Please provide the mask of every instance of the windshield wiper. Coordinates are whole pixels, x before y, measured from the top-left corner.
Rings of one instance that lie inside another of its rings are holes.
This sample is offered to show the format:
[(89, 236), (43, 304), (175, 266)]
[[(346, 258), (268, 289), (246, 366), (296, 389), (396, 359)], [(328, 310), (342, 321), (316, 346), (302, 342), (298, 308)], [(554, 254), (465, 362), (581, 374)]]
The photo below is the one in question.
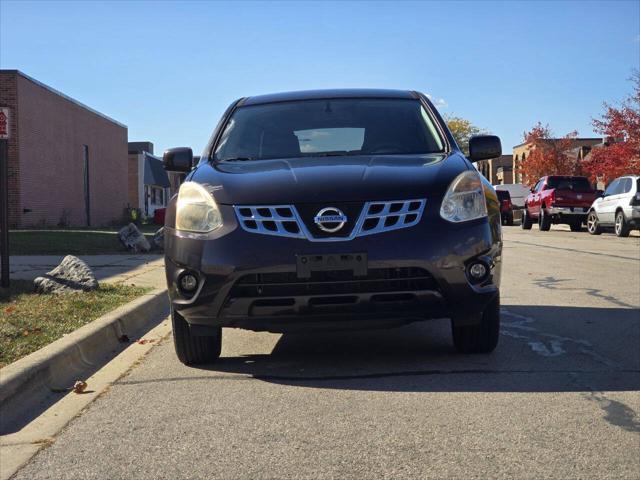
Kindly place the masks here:
[(249, 161), (254, 160), (253, 158), (249, 157), (229, 157), (231, 158), (227, 158), (220, 160), (223, 162), (246, 161)]
[(348, 151), (331, 151), (327, 152), (322, 152), (314, 153), (307, 156), (318, 157), (342, 156), (357, 155), (360, 153), (358, 153)]

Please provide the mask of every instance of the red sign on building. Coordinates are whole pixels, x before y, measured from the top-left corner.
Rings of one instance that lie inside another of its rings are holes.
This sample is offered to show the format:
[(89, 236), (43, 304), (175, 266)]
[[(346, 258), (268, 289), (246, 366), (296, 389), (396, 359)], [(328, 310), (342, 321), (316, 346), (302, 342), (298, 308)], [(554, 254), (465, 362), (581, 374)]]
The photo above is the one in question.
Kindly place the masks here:
[(10, 135), (9, 116), (9, 108), (3, 107), (0, 110), (0, 139), (8, 139)]

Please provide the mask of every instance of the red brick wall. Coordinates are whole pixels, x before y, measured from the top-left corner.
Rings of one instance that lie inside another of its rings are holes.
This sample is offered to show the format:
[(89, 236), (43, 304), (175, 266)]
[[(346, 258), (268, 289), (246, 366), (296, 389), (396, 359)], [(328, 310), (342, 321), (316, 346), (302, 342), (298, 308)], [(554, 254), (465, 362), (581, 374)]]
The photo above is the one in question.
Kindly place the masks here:
[(0, 72), (0, 106), (6, 107), (10, 107), (10, 132), (11, 136), (8, 145), (8, 168), (9, 172), (8, 176), (9, 188), (9, 223), (12, 228), (17, 226), (22, 209), (20, 201), (19, 179), (20, 167), (18, 156), (18, 122), (17, 99), (17, 79), (15, 74)]
[(128, 203), (130, 207), (135, 208), (139, 208), (139, 165), (138, 154), (128, 154)]
[(72, 226), (86, 226), (83, 169), (83, 145), (89, 145), (89, 176), (91, 215), (91, 226), (104, 225), (119, 220), (128, 201), (127, 140), (127, 129), (49, 90), (18, 74), (17, 80), (18, 126), (19, 137), (18, 152), (20, 167), (20, 208), (32, 210), (21, 215), (20, 226), (56, 226), (64, 219)]

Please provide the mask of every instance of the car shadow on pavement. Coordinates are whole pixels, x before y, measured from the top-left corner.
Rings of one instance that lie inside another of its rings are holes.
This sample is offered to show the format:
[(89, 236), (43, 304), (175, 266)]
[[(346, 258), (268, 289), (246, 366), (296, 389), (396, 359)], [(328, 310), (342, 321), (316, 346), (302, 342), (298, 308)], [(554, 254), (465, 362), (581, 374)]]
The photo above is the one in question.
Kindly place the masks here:
[(371, 331), (295, 334), (282, 335), (270, 354), (254, 354), (232, 357), (221, 357), (217, 363), (199, 368), (213, 372), (240, 374), (271, 383), (309, 388), (416, 392), (569, 392), (629, 391), (640, 390), (640, 313), (639, 309), (537, 306), (503, 306), (500, 343), (493, 354), (469, 355), (456, 354), (451, 342), (449, 321), (445, 319), (416, 323), (396, 329)]

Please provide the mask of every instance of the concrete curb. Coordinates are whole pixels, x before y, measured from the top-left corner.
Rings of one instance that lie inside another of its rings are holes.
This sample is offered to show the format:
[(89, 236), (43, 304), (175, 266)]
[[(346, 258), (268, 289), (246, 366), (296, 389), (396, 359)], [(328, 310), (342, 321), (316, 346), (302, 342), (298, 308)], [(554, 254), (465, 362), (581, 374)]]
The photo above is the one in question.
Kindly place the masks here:
[(9, 402), (13, 403), (24, 394), (32, 398), (44, 389), (49, 393), (70, 388), (75, 380), (80, 379), (89, 371), (94, 370), (105, 362), (119, 349), (126, 345), (122, 340), (124, 334), (131, 340), (135, 340), (135, 335), (145, 327), (151, 327), (153, 322), (159, 323), (167, 314), (169, 305), (166, 290), (157, 289), (112, 311), (56, 341), (0, 370), (0, 409), (4, 409)]

